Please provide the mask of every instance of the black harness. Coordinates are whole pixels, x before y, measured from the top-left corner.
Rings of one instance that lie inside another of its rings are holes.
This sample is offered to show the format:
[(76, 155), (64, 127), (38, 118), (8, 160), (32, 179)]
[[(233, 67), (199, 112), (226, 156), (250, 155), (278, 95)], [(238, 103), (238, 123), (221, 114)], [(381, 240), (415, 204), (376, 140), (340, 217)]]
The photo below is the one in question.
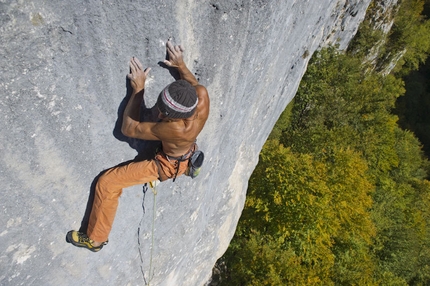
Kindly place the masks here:
[[(156, 153), (159, 153), (166, 158), (169, 162), (173, 161), (177, 161), (176, 172), (173, 178), (172, 178), (174, 183), (178, 174), (180, 166), (180, 163), (185, 161), (189, 160), (191, 156), (194, 152), (196, 149), (197, 144), (195, 142), (191, 147), (189, 151), (185, 154), (181, 156), (177, 157), (167, 155), (163, 150), (161, 146), (160, 150)], [(155, 160), (157, 164), (158, 168), (159, 175), (160, 179), (162, 178), (161, 173), (162, 172), (159, 161), (157, 160)]]

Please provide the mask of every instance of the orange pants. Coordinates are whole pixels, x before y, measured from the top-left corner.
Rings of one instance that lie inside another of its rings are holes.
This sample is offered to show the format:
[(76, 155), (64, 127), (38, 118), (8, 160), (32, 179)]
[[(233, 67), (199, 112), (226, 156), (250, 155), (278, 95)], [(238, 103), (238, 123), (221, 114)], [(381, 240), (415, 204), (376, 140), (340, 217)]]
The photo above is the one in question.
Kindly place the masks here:
[[(122, 193), (122, 189), (130, 186), (147, 183), (158, 179), (161, 181), (175, 177), (178, 164), (180, 164), (177, 176), (181, 175), (187, 170), (188, 160), (181, 162), (174, 160), (169, 160), (164, 156), (159, 153), (154, 160), (134, 161), (126, 165), (111, 168), (102, 175), (101, 175), (96, 184), (94, 200), (88, 226), (87, 233), (90, 239), (99, 242), (104, 242), (108, 240), (108, 236), (112, 227), (118, 205), (118, 199)], [(159, 174), (159, 169), (155, 160), (158, 161), (161, 169)]]

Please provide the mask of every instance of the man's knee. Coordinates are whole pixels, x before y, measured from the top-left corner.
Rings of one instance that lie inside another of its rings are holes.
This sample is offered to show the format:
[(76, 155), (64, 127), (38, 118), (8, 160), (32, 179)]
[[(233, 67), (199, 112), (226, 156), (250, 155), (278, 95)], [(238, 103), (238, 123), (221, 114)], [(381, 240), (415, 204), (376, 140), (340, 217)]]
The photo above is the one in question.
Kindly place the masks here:
[(117, 188), (115, 188), (116, 183), (112, 180), (111, 176), (112, 178), (111, 170), (107, 170), (109, 171), (103, 173), (98, 179), (96, 185), (96, 189), (99, 191), (103, 190), (104, 191), (112, 191)]

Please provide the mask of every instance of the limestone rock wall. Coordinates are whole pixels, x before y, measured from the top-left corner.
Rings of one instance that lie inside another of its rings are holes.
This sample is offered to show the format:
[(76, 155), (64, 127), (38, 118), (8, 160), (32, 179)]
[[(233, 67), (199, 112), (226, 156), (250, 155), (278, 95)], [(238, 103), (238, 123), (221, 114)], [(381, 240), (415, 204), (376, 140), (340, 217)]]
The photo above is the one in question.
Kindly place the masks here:
[[(0, 114), (2, 121), (0, 129), (0, 192), (0, 285), (146, 285), (202, 285), (209, 279), (213, 265), (226, 249), (233, 235), (244, 204), (248, 179), (258, 160), (258, 154), (279, 115), (294, 95), (311, 55), (318, 47), (337, 42), (343, 49), (355, 33), (370, 0), (333, 0), (305, 1), (257, 0), (253, 1), (231, 0), (206, 1), (184, 0), (148, 0), (144, 1), (82, 0), (60, 1), (25, 0), (0, 0)], [(200, 176), (194, 180), (184, 177), (160, 185), (156, 197), (155, 217), (153, 219), (154, 194), (149, 191), (144, 194), (140, 185), (124, 190), (108, 245), (99, 254), (76, 248), (64, 241), (68, 230), (80, 227), (94, 178), (105, 169), (135, 157), (138, 151), (152, 144), (124, 138), (118, 130), (119, 115), (124, 106), (127, 87), (128, 60), (132, 56), (139, 56), (144, 66), (152, 68), (146, 90), (146, 104), (153, 105), (160, 90), (174, 79), (169, 71), (157, 64), (165, 58), (165, 41), (170, 37), (184, 46), (186, 62), (210, 93), (212, 113), (198, 141), (206, 156), (206, 162)], [(152, 237), (154, 242), (151, 256)]]

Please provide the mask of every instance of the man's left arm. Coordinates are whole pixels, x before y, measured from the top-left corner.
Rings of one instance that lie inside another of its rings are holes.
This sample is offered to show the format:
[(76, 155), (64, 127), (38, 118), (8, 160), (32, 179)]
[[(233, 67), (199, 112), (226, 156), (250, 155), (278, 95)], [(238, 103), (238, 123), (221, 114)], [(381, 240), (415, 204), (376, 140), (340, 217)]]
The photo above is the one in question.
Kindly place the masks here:
[(130, 61), (130, 73), (127, 77), (130, 79), (130, 83), (132, 87), (133, 91), (130, 98), (124, 111), (122, 125), (121, 130), (124, 135), (129, 137), (136, 138), (151, 140), (159, 140), (159, 138), (155, 136), (151, 130), (155, 125), (157, 123), (150, 123), (142, 124), (139, 119), (140, 119), (140, 109), (144, 94), (144, 89), (146, 78), (150, 70), (150, 67), (143, 71), (143, 66), (137, 58), (133, 57)]

